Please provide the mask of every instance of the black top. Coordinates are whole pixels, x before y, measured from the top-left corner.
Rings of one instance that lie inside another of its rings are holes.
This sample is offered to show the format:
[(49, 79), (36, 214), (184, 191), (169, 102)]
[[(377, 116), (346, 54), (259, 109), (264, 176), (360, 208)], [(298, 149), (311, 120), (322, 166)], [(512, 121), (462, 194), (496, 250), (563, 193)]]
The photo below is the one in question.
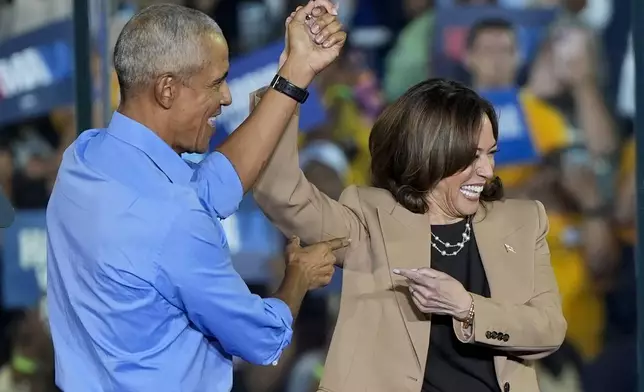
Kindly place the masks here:
[[(432, 314), (431, 323), (430, 343), (422, 392), (500, 392), (493, 361), (494, 350), (482, 346), (473, 344), (466, 344), (459, 341), (453, 330), (452, 317)], [(431, 267), (448, 274), (458, 280), (469, 292), (486, 297), (490, 297), (490, 290), (474, 236), (473, 230), (470, 230), (470, 239), (458, 254), (451, 256), (444, 256), (431, 246)], [(443, 242), (454, 244), (462, 240), (462, 235), (465, 230), (466, 220), (454, 224), (446, 225), (432, 225), (432, 233), (439, 237)], [(435, 244), (442, 250), (447, 249), (439, 243)], [(446, 250), (451, 252), (456, 249), (452, 247)]]

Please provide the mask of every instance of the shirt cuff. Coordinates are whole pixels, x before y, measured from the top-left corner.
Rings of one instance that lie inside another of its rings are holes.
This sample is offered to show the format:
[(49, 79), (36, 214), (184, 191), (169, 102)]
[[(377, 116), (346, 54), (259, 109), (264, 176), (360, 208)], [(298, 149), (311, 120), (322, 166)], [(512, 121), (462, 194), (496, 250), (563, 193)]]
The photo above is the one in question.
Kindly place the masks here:
[(456, 336), (460, 342), (465, 343), (470, 343), (474, 342), (474, 330), (471, 324), (470, 327), (466, 328), (463, 327), (463, 323), (459, 320), (453, 319), (452, 324), (453, 322), (453, 329)]
[(275, 314), (281, 318), (285, 326), (287, 326), (289, 330), (292, 328), (293, 316), (290, 309), (287, 304), (283, 301), (277, 298), (266, 298), (264, 300), (266, 305), (275, 311)]
[(236, 212), (243, 197), (243, 186), (239, 177), (233, 165), (225, 155), (218, 151), (213, 151), (201, 164), (199, 169), (208, 171), (203, 177), (209, 185), (208, 193), (210, 197), (206, 197), (207, 200), (212, 198), (209, 203), (219, 218), (224, 219)]
[(279, 299), (275, 298), (266, 298), (264, 301), (266, 307), (271, 309), (275, 314), (284, 324), (284, 331), (280, 345), (277, 349), (266, 362), (265, 364), (269, 364), (276, 366), (283, 351), (291, 342), (293, 333), (292, 327), (293, 321), (293, 316), (290, 309), (286, 303)]

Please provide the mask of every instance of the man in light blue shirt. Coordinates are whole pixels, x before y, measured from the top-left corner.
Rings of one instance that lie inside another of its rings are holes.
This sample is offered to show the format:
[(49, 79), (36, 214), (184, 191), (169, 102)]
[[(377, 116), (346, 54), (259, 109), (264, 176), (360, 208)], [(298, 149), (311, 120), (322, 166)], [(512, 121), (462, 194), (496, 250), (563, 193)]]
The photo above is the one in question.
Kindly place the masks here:
[[(121, 105), (106, 129), (84, 131), (65, 153), (47, 210), (48, 254), (48, 311), (56, 358), (56, 384), (66, 392), (125, 391), (140, 392), (229, 391), (232, 386), (232, 355), (257, 364), (275, 364), (292, 337), (291, 323), (307, 290), (327, 284), (333, 272), (334, 250), (349, 244), (345, 238), (301, 248), (297, 239), (289, 243), (285, 279), (273, 298), (263, 299), (251, 294), (231, 263), (221, 220), (235, 211), (245, 191), (251, 187), (284, 130), (297, 104), (287, 92), (270, 89), (254, 112), (222, 146), (198, 165), (189, 164), (178, 155), (184, 152), (206, 152), (214, 118), (231, 100), (225, 77), (228, 70), (228, 49), (216, 23), (200, 12), (169, 4), (144, 9), (126, 25), (115, 46), (114, 61), (122, 93)], [(346, 37), (334, 17), (311, 2), (296, 14), (288, 26), (288, 43), (279, 75), (298, 88), (306, 88), (316, 74), (334, 60)], [(330, 47), (314, 43), (312, 21), (321, 26)], [(322, 1), (330, 12), (335, 12), (329, 2)]]

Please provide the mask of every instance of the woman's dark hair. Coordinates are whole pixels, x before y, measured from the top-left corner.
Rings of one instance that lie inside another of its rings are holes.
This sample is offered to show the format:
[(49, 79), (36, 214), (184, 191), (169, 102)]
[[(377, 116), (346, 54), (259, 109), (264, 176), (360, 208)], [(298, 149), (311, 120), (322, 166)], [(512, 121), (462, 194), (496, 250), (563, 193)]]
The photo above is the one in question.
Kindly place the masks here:
[[(374, 125), (369, 141), (372, 183), (376, 187), (388, 190), (401, 205), (415, 213), (424, 213), (428, 211), (427, 195), (440, 181), (465, 169), (476, 160), (479, 136), (485, 116), (489, 118), (492, 125), (494, 139), (498, 141), (498, 122), (496, 113), (492, 105), (472, 90), (460, 83), (441, 79), (430, 79), (414, 86), (384, 110)], [(500, 178), (496, 177), (485, 186), (481, 196), (481, 201), (491, 201), (500, 200), (503, 196), (503, 189)]]

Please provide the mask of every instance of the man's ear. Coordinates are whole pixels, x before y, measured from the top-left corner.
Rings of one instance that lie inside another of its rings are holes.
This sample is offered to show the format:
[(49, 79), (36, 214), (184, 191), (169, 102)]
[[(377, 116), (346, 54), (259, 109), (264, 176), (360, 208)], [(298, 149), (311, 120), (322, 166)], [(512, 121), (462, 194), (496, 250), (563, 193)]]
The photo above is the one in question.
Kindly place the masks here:
[(170, 109), (178, 95), (179, 82), (178, 78), (173, 75), (169, 74), (163, 74), (156, 79), (154, 85), (154, 95), (157, 103), (165, 109)]

